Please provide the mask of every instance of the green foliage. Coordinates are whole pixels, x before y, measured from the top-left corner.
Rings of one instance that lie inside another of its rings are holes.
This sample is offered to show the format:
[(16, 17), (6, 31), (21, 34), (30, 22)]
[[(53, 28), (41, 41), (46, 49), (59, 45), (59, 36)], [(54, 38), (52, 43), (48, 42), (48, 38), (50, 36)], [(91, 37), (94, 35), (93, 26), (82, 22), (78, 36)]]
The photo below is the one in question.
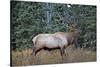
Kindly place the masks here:
[(69, 8), (67, 4), (60, 4), (46, 3), (32, 2), (16, 1), (11, 1), (11, 45), (12, 49), (21, 50), (32, 47), (32, 37), (40, 33), (52, 33), (60, 31), (64, 32), (68, 31), (68, 27), (67, 26), (72, 24), (76, 24), (77, 25), (77, 29), (80, 29), (81, 31), (79, 41), (79, 45), (80, 43), (81, 47), (93, 49), (96, 49), (96, 7), (94, 6), (75, 5), (70, 5), (70, 7)]

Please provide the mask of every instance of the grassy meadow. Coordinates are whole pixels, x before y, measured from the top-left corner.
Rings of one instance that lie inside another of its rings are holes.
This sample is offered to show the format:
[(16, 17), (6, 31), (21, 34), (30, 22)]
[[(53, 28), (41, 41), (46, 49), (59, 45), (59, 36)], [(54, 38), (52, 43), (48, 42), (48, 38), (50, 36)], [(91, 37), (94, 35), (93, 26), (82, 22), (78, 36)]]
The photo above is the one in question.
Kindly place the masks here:
[(52, 64), (65, 63), (80, 62), (85, 62), (96, 61), (96, 52), (95, 51), (91, 51), (86, 49), (80, 48), (76, 49), (71, 46), (70, 46), (65, 49), (66, 56), (65, 54), (63, 61), (61, 55), (60, 54), (60, 50), (58, 49), (53, 50), (49, 51), (45, 50), (41, 50), (40, 53), (39, 51), (35, 57), (31, 55), (32, 51), (32, 49), (27, 49), (20, 52), (18, 51), (12, 51), (12, 65), (15, 66), (31, 65), (46, 64)]

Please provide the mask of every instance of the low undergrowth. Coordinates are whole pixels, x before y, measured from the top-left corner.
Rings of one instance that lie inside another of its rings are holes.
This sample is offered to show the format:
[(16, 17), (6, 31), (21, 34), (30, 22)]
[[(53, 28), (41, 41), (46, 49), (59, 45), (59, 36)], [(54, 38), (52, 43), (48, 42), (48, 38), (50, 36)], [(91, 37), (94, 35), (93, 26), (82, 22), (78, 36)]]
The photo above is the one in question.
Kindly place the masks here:
[(12, 65), (15, 66), (31, 65), (44, 64), (50, 64), (65, 63), (80, 62), (85, 62), (96, 61), (96, 52), (95, 51), (91, 51), (86, 49), (80, 48), (76, 49), (71, 46), (70, 46), (66, 48), (65, 51), (66, 55), (65, 55), (63, 60), (62, 61), (62, 57), (61, 57), (59, 49), (57, 49), (49, 51), (45, 50), (40, 50), (42, 51), (38, 52), (36, 56), (32, 56), (31, 53), (32, 53), (32, 49), (29, 49), (21, 51), (22, 52), (16, 51), (12, 51)]

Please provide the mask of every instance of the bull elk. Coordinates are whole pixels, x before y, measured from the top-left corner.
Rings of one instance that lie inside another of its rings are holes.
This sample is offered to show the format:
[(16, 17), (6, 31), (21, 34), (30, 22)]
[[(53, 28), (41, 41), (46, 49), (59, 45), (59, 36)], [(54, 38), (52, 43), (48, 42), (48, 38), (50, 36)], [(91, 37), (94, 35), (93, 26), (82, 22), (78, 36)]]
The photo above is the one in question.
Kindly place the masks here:
[(63, 55), (65, 52), (64, 51), (65, 47), (69, 46), (67, 45), (76, 44), (77, 42), (77, 40), (79, 36), (79, 31), (76, 29), (72, 28), (69, 32), (57, 32), (53, 34), (40, 34), (36, 36), (32, 39), (33, 45), (34, 43), (33, 50), (32, 54), (35, 56), (39, 50), (40, 51), (41, 49), (48, 48), (46, 49), (60, 48), (60, 52), (63, 59)]

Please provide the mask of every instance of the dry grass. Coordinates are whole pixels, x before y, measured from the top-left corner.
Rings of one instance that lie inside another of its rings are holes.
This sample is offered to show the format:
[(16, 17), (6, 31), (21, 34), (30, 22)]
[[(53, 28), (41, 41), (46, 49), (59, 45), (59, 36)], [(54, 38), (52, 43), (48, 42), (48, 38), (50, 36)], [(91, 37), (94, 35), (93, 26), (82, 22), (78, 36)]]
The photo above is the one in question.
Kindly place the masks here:
[(42, 51), (38, 52), (36, 57), (32, 56), (31, 54), (32, 50), (30, 49), (25, 50), (21, 52), (18, 52), (12, 51), (12, 65), (15, 66), (31, 65), (42, 64), (48, 64), (63, 63), (67, 63), (71, 62), (69, 63), (74, 62), (83, 62), (96, 61), (96, 52), (87, 50), (85, 48), (85, 50), (81, 48), (82, 49), (73, 49), (72, 46), (68, 46), (70, 47), (67, 47), (65, 51), (66, 51), (66, 55), (63, 60), (62, 60), (59, 49), (49, 51), (45, 50), (40, 50)]

